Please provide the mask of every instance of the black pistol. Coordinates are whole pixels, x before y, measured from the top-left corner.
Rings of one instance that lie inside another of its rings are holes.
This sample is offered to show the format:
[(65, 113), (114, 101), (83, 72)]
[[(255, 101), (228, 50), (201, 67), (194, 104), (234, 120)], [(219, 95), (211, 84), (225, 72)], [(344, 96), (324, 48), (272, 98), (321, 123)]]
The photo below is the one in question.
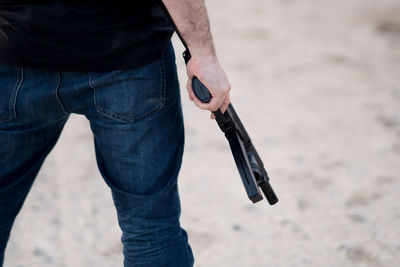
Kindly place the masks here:
[[(248, 196), (251, 201), (255, 203), (263, 199), (260, 189), (264, 194), (270, 205), (274, 205), (279, 201), (269, 182), (269, 178), (263, 163), (252, 142), (247, 132), (232, 105), (233, 104), (229, 104), (226, 111), (223, 114), (220, 109), (213, 112), (215, 114), (216, 120), (220, 128), (224, 133), (228, 141), (238, 170)], [(210, 102), (212, 96), (207, 88), (197, 77), (193, 77), (192, 82), (193, 91), (197, 98), (204, 103)], [(185, 41), (179, 31), (163, 2), (159, 1), (161, 7), (170, 21), (186, 50), (184, 51), (183, 55), (186, 65), (192, 57)]]
[[(213, 113), (215, 114), (217, 122), (220, 128), (224, 133), (229, 142), (230, 147), (237, 167), (248, 196), (251, 201), (255, 203), (263, 199), (260, 191), (260, 187), (270, 205), (274, 205), (279, 201), (269, 182), (269, 178), (263, 163), (252, 142), (248, 134), (236, 112), (232, 104), (229, 104), (224, 114), (219, 109)], [(204, 103), (208, 103), (211, 99), (211, 95), (209, 91), (201, 82), (197, 77), (193, 77), (192, 84), (193, 91), (198, 99)], [(188, 63), (191, 57), (190, 53), (187, 49), (183, 54), (186, 65)]]

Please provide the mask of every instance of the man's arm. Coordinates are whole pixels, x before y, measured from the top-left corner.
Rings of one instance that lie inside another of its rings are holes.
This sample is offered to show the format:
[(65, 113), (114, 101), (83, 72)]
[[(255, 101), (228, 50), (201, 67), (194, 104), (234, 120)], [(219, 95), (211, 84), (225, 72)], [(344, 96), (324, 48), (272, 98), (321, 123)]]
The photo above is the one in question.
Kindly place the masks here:
[[(186, 42), (190, 51), (192, 57), (187, 66), (188, 81), (187, 86), (189, 97), (199, 108), (214, 111), (220, 108), (223, 113), (230, 102), (229, 92), (231, 87), (228, 79), (224, 71), (220, 65), (217, 58), (212, 36), (211, 34), (209, 21), (205, 5), (204, 0), (162, 0), (168, 10), (183, 38)], [(193, 92), (191, 82), (194, 75), (209, 89), (212, 96), (211, 101), (206, 104), (197, 99)]]

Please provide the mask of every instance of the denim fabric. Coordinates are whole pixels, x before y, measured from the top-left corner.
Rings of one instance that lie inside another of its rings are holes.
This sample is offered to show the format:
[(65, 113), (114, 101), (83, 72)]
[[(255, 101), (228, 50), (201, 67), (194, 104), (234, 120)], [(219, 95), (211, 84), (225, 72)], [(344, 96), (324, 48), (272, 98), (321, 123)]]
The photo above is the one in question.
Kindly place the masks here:
[(44, 160), (55, 144), (70, 113), (84, 114), (89, 121), (94, 136), (96, 156), (99, 169), (105, 181), (111, 189), (122, 233), (124, 260), (124, 266), (129, 267), (137, 266), (144, 267), (168, 266), (179, 267), (193, 266), (193, 257), (186, 233), (179, 225), (180, 203), (177, 186), (177, 178), (181, 164), (184, 142), (184, 132), (178, 81), (172, 45), (169, 45), (162, 58), (140, 68), (99, 73), (79, 72), (62, 72), (21, 68), (0, 65), (0, 266), (2, 266), (4, 252), (14, 220), (19, 211)]

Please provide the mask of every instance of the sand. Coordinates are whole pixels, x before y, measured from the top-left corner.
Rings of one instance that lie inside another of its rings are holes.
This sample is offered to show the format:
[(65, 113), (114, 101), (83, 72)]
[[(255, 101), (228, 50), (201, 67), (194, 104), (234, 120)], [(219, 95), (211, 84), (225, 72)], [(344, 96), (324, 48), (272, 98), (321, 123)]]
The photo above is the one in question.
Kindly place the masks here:
[[(196, 108), (188, 99), (183, 85), (182, 90), (186, 132), (186, 149), (179, 183), (182, 203), (182, 226), (187, 229), (198, 267), (282, 267), (361, 266), (392, 267), (400, 266), (400, 2), (396, 0), (318, 0), (310, 1), (290, 0), (260, 1), (219, 0), (207, 2), (219, 57), (232, 82), (231, 99), (264, 161), (280, 201), (276, 206), (269, 206), (265, 200), (253, 206), (247, 198), (234, 164), (227, 142), (215, 123), (208, 118), (209, 114)], [(109, 190), (98, 173), (95, 161), (92, 137), (87, 120), (74, 114), (67, 124), (58, 144), (46, 161), (16, 222), (7, 250), (5, 266), (41, 266), (96, 267), (122, 266), (122, 249), (116, 217)], [(181, 84), (186, 85), (184, 64), (179, 55), (184, 48), (174, 38)]]

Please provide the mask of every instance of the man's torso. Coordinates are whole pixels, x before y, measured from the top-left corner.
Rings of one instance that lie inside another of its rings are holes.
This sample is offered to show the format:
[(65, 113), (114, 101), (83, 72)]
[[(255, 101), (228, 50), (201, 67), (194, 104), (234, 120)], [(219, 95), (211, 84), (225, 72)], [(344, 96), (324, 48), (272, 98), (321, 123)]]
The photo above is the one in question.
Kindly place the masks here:
[(131, 68), (145, 64), (159, 57), (170, 39), (173, 29), (155, 0), (122, 1), (116, 0), (111, 2), (99, 1), (23, 1), (19, 0), (9, 1), (0, 0), (0, 63), (26, 67), (69, 71), (102, 71)]

